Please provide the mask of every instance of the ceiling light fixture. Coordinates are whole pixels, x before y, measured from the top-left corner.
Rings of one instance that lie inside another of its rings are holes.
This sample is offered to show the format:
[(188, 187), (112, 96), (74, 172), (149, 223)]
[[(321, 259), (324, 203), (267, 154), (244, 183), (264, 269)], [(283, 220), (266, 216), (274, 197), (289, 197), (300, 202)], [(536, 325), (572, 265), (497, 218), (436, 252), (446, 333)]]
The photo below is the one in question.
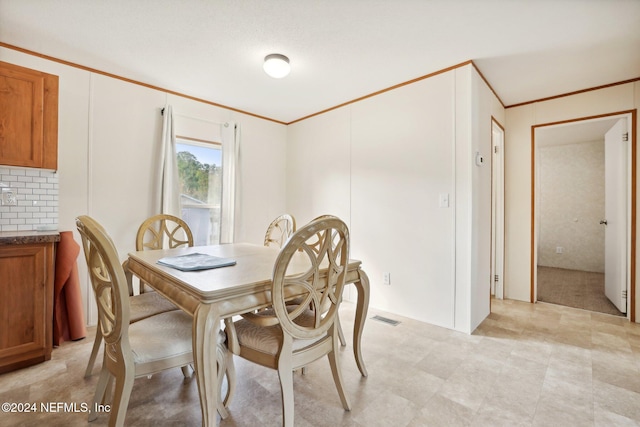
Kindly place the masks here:
[(282, 78), (288, 75), (290, 71), (290, 67), (289, 60), (286, 56), (279, 54), (270, 54), (265, 57), (263, 67), (265, 73), (271, 77), (276, 78)]

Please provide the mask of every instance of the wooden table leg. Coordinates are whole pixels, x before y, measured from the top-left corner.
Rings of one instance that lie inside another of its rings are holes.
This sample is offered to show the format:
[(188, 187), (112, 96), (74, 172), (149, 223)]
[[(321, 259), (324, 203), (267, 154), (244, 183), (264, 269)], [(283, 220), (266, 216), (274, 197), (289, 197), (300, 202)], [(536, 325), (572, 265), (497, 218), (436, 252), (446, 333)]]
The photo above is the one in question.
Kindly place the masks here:
[(197, 309), (194, 315), (193, 332), (193, 351), (196, 376), (200, 399), (202, 415), (202, 426), (207, 427), (217, 425), (217, 404), (218, 400), (216, 356), (216, 350), (217, 336), (219, 332), (219, 316), (214, 306), (209, 304), (201, 304)]
[(368, 310), (370, 291), (369, 279), (365, 272), (359, 268), (359, 280), (354, 283), (358, 293), (356, 311), (354, 326), (353, 343), (355, 360), (362, 376), (367, 377), (368, 375), (362, 355), (361, 338)]

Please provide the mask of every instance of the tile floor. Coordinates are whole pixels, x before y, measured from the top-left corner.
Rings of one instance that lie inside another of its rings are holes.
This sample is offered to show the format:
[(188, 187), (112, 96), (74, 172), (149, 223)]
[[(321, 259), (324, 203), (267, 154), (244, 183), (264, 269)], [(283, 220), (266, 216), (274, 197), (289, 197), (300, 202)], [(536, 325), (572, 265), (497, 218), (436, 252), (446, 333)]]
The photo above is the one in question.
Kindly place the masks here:
[[(356, 427), (395, 426), (640, 426), (640, 326), (618, 317), (543, 303), (533, 304), (506, 300), (492, 302), (492, 313), (473, 334), (468, 335), (370, 309), (369, 317), (377, 314), (402, 321), (397, 327), (373, 320), (367, 320), (363, 338), (364, 356), (370, 376), (361, 378), (354, 361), (351, 344), (341, 351), (343, 373), (352, 408), (349, 413), (343, 410), (333, 384), (327, 362), (323, 359), (311, 365), (306, 375), (295, 374), (295, 421), (297, 426), (351, 426)], [(98, 375), (85, 380), (83, 375), (92, 342), (91, 336), (82, 341), (67, 343), (54, 350), (52, 361), (0, 376), (0, 402), (54, 402), (90, 404)], [(193, 379), (184, 379), (179, 368), (136, 380), (125, 424), (135, 426), (201, 426), (201, 417), (196, 384)], [(221, 422), (220, 426), (281, 426), (280, 392), (276, 372), (236, 359), (238, 375), (237, 393), (230, 407), (231, 416)], [(87, 413), (79, 412), (0, 414), (0, 426), (87, 426)], [(349, 340), (354, 305), (343, 303), (341, 319)], [(108, 414), (102, 414), (91, 426), (106, 426)]]

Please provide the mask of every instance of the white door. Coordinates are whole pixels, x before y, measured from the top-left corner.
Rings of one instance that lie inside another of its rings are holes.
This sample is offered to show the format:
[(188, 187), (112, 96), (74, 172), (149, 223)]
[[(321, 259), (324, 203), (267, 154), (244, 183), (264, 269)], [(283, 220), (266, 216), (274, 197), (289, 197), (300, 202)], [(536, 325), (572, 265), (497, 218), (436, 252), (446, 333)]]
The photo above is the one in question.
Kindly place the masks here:
[(504, 261), (504, 131), (494, 120), (492, 123), (492, 142), (493, 150), (492, 173), (492, 250), (491, 277), (491, 294), (498, 299), (503, 299), (504, 295), (503, 285)]
[(627, 132), (626, 119), (620, 119), (605, 135), (605, 218), (600, 222), (605, 228), (605, 295), (623, 313), (627, 312), (626, 290), (627, 276), (627, 252), (626, 248), (627, 210), (626, 202), (627, 188), (626, 144), (622, 135)]

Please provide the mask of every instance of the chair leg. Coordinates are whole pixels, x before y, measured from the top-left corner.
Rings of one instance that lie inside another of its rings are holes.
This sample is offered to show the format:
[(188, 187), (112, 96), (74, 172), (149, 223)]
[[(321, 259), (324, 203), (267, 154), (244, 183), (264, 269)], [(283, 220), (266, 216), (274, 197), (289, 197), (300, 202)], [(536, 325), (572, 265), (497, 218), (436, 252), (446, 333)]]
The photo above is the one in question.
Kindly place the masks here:
[(102, 338), (100, 324), (99, 319), (97, 325), (95, 338), (93, 346), (88, 364), (85, 373), (84, 377), (87, 378), (91, 376), (97, 355), (99, 351), (102, 342)]
[(113, 375), (109, 375), (105, 392), (101, 403), (104, 405), (111, 404), (113, 391), (113, 387), (114, 377)]
[[(328, 355), (330, 365), (334, 381), (341, 400), (345, 410), (351, 410), (350, 403), (346, 394), (344, 390), (341, 372), (337, 355), (338, 347), (337, 341), (334, 336), (333, 341), (333, 349)], [(333, 333), (337, 333), (336, 328), (339, 326), (335, 323)]]
[(111, 376), (107, 370), (103, 368), (100, 374), (100, 376), (96, 387), (96, 391), (94, 397), (94, 401), (92, 406), (90, 412), (88, 420), (90, 422), (95, 420), (98, 415), (96, 411), (96, 407), (100, 404), (104, 404), (105, 393), (108, 385), (110, 382), (109, 380)]
[(337, 324), (338, 334), (340, 342), (342, 347), (346, 346), (346, 342), (343, 330), (340, 323), (339, 317), (337, 314), (335, 318), (335, 323)]
[(286, 355), (282, 352), (278, 361), (278, 373), (280, 381), (282, 399), (283, 427), (294, 427), (294, 404), (293, 381), (293, 370), (290, 356)]
[(114, 396), (111, 407), (111, 412), (109, 422), (109, 427), (118, 427), (123, 426), (130, 397), (134, 381), (134, 374), (125, 372), (121, 378), (116, 378)]
[(141, 279), (139, 282), (139, 293), (142, 294), (146, 292), (146, 288), (145, 281), (144, 283)]
[(181, 367), (181, 368), (184, 378), (190, 378), (192, 374), (192, 373), (190, 365), (185, 365)]

